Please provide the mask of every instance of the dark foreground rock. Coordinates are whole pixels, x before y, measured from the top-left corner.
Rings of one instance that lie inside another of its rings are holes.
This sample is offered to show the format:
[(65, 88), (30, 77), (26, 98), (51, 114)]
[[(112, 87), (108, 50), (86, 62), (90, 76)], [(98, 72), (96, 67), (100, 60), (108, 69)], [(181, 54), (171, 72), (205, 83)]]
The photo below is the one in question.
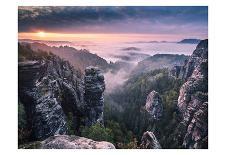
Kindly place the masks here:
[(111, 143), (104, 141), (99, 142), (87, 138), (75, 136), (73, 135), (57, 135), (50, 137), (43, 141), (34, 142), (26, 145), (21, 146), (20, 148), (25, 149), (115, 149), (115, 146)]
[(158, 141), (155, 136), (152, 132), (147, 131), (147, 132), (144, 133), (142, 137), (141, 142), (140, 148), (145, 149), (161, 149), (161, 147)]
[(151, 91), (147, 97), (145, 106), (145, 110), (149, 113), (152, 120), (160, 120), (162, 116), (163, 112), (162, 98), (160, 97), (159, 93), (153, 90), (152, 93)]

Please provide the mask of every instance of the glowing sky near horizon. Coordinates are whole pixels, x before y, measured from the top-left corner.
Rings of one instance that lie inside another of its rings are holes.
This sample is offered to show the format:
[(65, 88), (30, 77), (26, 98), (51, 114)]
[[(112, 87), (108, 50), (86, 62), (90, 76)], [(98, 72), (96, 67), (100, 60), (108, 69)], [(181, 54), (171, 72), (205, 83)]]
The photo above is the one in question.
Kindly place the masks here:
[(57, 41), (92, 41), (99, 42), (97, 41), (116, 42), (126, 42), (145, 41), (149, 41), (153, 40), (158, 41), (162, 41), (164, 37), (164, 40), (171, 41), (180, 40), (183, 36), (178, 35), (172, 36), (174, 35), (167, 35), (161, 34), (163, 35), (151, 34), (85, 34), (76, 34), (70, 33), (72, 34), (56, 33), (50, 33), (42, 31), (41, 32), (27, 33), (19, 33), (19, 39), (26, 39), (39, 40), (43, 40), (50, 41), (48, 40)]
[(71, 7), (73, 6), (62, 7), (58, 6), (54, 7), (30, 7), (19, 7), (18, 11), (19, 39), (53, 40), (78, 41), (123, 41), (154, 41), (152, 40), (161, 41), (177, 41), (186, 38), (195, 38), (204, 39), (208, 37), (208, 7), (131, 7)]

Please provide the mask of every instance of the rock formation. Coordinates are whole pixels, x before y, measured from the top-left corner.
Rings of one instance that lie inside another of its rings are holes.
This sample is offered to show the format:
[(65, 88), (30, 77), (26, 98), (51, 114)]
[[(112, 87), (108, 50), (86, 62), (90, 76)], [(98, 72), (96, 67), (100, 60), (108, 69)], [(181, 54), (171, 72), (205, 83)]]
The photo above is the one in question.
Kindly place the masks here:
[(190, 77), (195, 69), (196, 68), (203, 62), (201, 61), (207, 61), (208, 57), (208, 40), (202, 40), (197, 46), (195, 50), (191, 56), (190, 56), (188, 60), (185, 61), (183, 66), (174, 66), (174, 68), (172, 70), (172, 75), (173, 75), (178, 78), (180, 78), (186, 80)]
[[(86, 138), (66, 135), (69, 131), (68, 127), (75, 129), (78, 133), (81, 125), (85, 126), (85, 125), (89, 126), (98, 122), (103, 125), (103, 107), (104, 103), (103, 94), (105, 87), (104, 77), (99, 69), (94, 67), (87, 67), (84, 76), (78, 71), (75, 70), (70, 64), (54, 54), (40, 51), (36, 52), (27, 46), (23, 46), (19, 44), (19, 62), (18, 66), (19, 72), (19, 102), (24, 105), (27, 117), (28, 125), (32, 133), (28, 140), (36, 141), (29, 146), (37, 148), (51, 149), (54, 148), (58, 149), (63, 148), (67, 149), (72, 148), (102, 148), (104, 149), (115, 148), (113, 144), (106, 142), (97, 142)], [(72, 119), (70, 122), (72, 126), (68, 126), (68, 119)], [(41, 142), (36, 140), (45, 140)]]
[(52, 56), (47, 59), (43, 59), (36, 61), (25, 61), (19, 63), (19, 97), (20, 101), (24, 104), (29, 120), (30, 126), (32, 126), (32, 131), (33, 139), (44, 139), (52, 135), (59, 134), (67, 134), (66, 118), (66, 114), (69, 112), (68, 109), (75, 114), (78, 113), (81, 108), (83, 102), (83, 98), (81, 80), (77, 76), (75, 72), (68, 62), (63, 62), (60, 58), (55, 56)]
[(209, 103), (205, 102), (199, 107), (198, 111), (195, 112), (193, 117), (188, 126), (186, 134), (184, 138), (183, 145), (186, 148), (208, 148), (208, 111), (208, 104)]
[(179, 125), (177, 131), (180, 135), (182, 143), (183, 147), (188, 148), (208, 148), (208, 40), (202, 40), (198, 45), (196, 49), (193, 53), (189, 59), (182, 68), (183, 68), (182, 73), (182, 78), (187, 81), (181, 87), (179, 96), (178, 101), (178, 108), (182, 115), (182, 120)]
[(162, 100), (158, 92), (157, 92), (153, 90), (153, 91), (148, 94), (150, 95), (148, 95), (146, 100), (145, 109), (150, 115), (151, 119), (156, 120), (160, 120), (162, 116), (163, 112), (163, 109)]
[(35, 140), (42, 140), (57, 134), (66, 134), (69, 132), (67, 121), (70, 118), (72, 122), (72, 128), (79, 132), (79, 126), (84, 125), (90, 126), (98, 122), (103, 124), (103, 93), (105, 89), (104, 76), (101, 74), (99, 69), (94, 67), (87, 67), (85, 71), (85, 76), (83, 77), (81, 73), (77, 71), (66, 61), (53, 54), (39, 51), (40, 52), (34, 52), (28, 47), (19, 45), (19, 51), (20, 57), (18, 66), (19, 68), (19, 100), (24, 105), (28, 120), (28, 125), (32, 131), (30, 139)]
[(86, 125), (90, 126), (98, 122), (98, 123), (103, 124), (103, 109), (104, 105), (103, 104), (104, 102), (103, 93), (105, 89), (105, 87), (104, 76), (103, 76), (98, 68), (90, 66), (85, 69), (85, 95), (84, 93), (86, 108), (88, 116), (87, 118)]
[(44, 141), (31, 143), (32, 144), (22, 146), (21, 148), (28, 149), (34, 148), (37, 149), (115, 149), (115, 146), (111, 143), (104, 141), (98, 142), (87, 138), (75, 136), (73, 135), (56, 135), (51, 137), (50, 137), (45, 140)]
[(145, 149), (161, 149), (161, 147), (158, 141), (155, 136), (152, 132), (146, 131), (148, 132), (144, 132), (143, 136), (142, 136), (140, 148)]

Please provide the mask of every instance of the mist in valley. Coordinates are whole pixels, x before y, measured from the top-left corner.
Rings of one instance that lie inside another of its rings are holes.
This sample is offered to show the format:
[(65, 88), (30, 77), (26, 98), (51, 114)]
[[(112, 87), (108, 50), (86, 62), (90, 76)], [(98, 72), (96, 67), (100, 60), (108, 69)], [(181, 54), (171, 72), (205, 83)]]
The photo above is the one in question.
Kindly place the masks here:
[[(94, 54), (98, 57), (102, 58), (102, 60), (106, 60), (110, 67), (102, 72), (105, 78), (105, 82), (106, 86), (105, 95), (109, 94), (123, 86), (123, 85), (128, 79), (136, 74), (149, 71), (147, 70), (148, 66), (150, 70), (160, 67), (170, 67), (166, 65), (163, 64), (166, 63), (168, 58), (164, 58), (151, 64), (148, 59), (145, 67), (142, 63), (146, 63), (146, 59), (151, 57), (156, 54), (184, 54), (188, 55), (192, 52), (196, 45), (197, 44), (179, 44), (175, 42), (146, 42), (142, 41), (130, 42), (112, 42), (112, 43), (101, 41), (96, 42), (87, 40), (88, 41), (54, 41), (38, 40), (26, 39), (22, 39), (18, 41), (22, 43), (27, 43), (35, 45), (36, 42), (41, 44), (34, 47), (36, 51), (40, 46), (47, 45), (41, 50), (45, 50), (49, 51), (52, 47), (55, 52), (61, 57), (68, 59), (72, 65), (73, 63), (77, 64), (78, 58), (74, 59), (77, 61), (74, 61), (73, 53), (78, 51), (82, 52), (85, 51)], [(63, 49), (59, 47), (71, 47), (75, 49), (66, 49), (67, 52), (63, 53)], [(87, 64), (88, 57), (84, 63)], [(79, 64), (81, 64), (82, 60), (79, 60)], [(84, 70), (84, 65), (80, 69)], [(79, 68), (76, 65), (75, 68)], [(83, 60), (86, 59), (84, 56)], [(74, 56), (77, 57), (77, 55)]]

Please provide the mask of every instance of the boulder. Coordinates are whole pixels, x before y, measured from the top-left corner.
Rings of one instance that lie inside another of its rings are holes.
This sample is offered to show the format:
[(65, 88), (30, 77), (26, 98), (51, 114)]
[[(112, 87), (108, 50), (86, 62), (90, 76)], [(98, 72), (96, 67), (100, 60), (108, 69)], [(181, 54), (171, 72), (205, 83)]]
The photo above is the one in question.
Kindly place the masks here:
[(115, 146), (111, 143), (104, 141), (100, 141), (100, 142), (90, 139), (82, 137), (80, 137), (72, 135), (56, 135), (48, 138), (43, 141), (35, 142), (21, 146), (20, 147), (20, 148), (25, 149), (115, 149)]

